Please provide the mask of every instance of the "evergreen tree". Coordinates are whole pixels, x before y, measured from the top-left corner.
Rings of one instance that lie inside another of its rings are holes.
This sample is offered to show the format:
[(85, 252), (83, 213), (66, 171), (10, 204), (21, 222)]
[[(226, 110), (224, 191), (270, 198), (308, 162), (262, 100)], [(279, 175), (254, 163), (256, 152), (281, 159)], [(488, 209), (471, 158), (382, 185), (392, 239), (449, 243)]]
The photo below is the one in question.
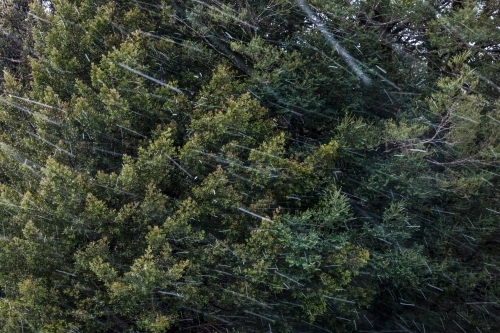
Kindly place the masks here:
[(155, 1), (62, 0), (51, 2), (2, 2), (0, 47), (3, 72), (0, 121), (0, 221), (0, 332), (163, 332), (196, 331), (279, 332), (420, 331), (425, 332), (498, 331), (497, 234), (500, 138), (498, 110), (498, 3), (494, 1), (235, 1)]

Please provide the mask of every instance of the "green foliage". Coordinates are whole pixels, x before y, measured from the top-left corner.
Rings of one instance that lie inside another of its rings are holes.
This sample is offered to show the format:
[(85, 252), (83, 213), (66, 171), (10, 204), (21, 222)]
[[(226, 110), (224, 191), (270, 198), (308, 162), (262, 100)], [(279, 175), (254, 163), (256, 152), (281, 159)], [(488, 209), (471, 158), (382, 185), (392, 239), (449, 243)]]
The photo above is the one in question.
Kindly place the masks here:
[(193, 332), (416, 331), (429, 332), (498, 331), (498, 244), (500, 124), (498, 95), (498, 3), (494, 1), (237, 1), (151, 1), (64, 0), (24, 2), (3, 1), (0, 5), (0, 64), (4, 69), (0, 86), (0, 332)]

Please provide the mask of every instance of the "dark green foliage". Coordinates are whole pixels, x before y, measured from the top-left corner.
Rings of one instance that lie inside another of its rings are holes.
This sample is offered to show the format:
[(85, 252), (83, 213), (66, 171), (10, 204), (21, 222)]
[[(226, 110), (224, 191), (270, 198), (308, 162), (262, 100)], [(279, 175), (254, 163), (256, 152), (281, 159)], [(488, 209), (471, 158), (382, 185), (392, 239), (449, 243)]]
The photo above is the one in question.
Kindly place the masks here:
[(0, 332), (226, 332), (368, 332), (448, 332), (499, 332), (498, 245), (500, 124), (498, 93), (499, 4), (495, 1), (227, 1), (151, 1), (64, 0), (51, 2), (0, 2), (0, 63), (4, 68), (0, 91)]

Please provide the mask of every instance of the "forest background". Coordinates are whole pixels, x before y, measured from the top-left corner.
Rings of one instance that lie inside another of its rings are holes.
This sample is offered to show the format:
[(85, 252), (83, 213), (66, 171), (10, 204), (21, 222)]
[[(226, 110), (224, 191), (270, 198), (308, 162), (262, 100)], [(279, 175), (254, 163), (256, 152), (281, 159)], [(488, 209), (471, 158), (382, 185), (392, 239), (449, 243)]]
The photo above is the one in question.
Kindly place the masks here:
[(0, 5), (0, 96), (0, 332), (500, 332), (499, 190), (500, 120), (500, 1), (390, 0), (225, 0), (155, 1), (61, 0), (47, 1), (1, 0)]

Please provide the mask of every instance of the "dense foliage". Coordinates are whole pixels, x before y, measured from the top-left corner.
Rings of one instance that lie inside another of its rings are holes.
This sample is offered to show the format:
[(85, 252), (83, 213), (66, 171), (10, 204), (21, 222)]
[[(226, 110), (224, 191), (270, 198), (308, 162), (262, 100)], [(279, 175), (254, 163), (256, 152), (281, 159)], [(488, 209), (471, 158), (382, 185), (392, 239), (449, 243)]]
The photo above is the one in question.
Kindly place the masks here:
[(500, 5), (499, 1), (343, 0), (191, 0), (85, 0), (29, 1), (1, 0), (0, 5), (0, 64), (4, 69), (0, 84), (0, 332), (414, 332), (500, 332), (499, 186), (500, 122)]

